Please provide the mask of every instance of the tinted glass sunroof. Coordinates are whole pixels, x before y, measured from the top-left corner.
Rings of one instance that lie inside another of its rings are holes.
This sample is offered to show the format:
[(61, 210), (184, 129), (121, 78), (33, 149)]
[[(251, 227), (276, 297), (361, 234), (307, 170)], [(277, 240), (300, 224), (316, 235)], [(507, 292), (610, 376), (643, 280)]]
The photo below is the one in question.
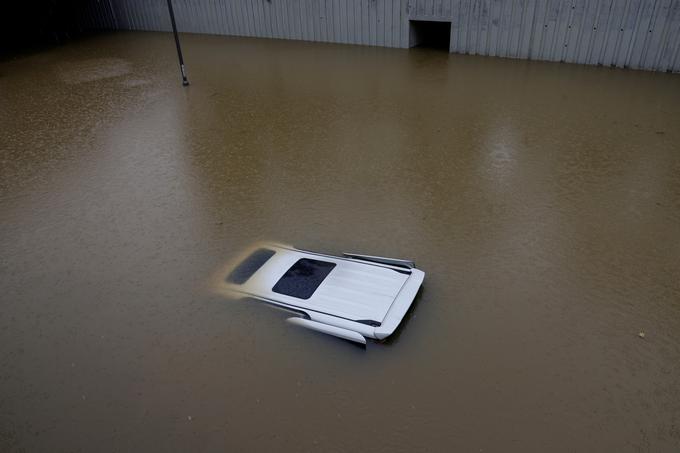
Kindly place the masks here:
[(307, 299), (311, 297), (315, 291), (331, 271), (336, 265), (335, 263), (304, 258), (297, 261), (279, 280), (275, 285), (272, 290), (277, 293), (302, 299)]
[(267, 249), (259, 249), (255, 251), (244, 260), (227, 276), (226, 281), (235, 284), (243, 284), (275, 254), (274, 251)]

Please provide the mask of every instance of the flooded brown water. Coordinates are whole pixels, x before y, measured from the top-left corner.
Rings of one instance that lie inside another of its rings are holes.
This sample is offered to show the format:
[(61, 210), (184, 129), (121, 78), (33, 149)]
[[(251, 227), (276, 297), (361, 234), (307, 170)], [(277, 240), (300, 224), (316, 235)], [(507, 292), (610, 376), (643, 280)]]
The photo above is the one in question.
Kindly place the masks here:
[[(425, 50), (403, 50), (188, 35), (183, 40), (191, 87), (181, 88), (171, 34), (125, 33), (100, 36), (0, 63), (0, 451), (635, 451), (678, 452), (680, 443), (680, 76), (603, 68), (461, 56)], [(427, 273), (423, 289), (399, 331), (387, 343), (371, 343), (365, 348), (286, 325), (281, 314), (254, 303), (229, 302), (210, 293), (207, 282), (212, 273), (244, 246), (263, 238), (330, 253), (348, 251), (413, 259)]]

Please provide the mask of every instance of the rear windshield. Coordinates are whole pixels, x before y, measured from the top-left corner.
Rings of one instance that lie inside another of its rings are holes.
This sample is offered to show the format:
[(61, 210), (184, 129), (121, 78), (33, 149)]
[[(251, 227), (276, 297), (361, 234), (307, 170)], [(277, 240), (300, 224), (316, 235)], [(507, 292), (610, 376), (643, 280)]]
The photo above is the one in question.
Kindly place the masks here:
[(302, 299), (309, 299), (331, 271), (336, 265), (335, 263), (304, 258), (297, 261), (281, 278), (275, 285), (272, 290), (277, 293)]
[(257, 249), (243, 261), (227, 276), (226, 281), (235, 284), (243, 284), (275, 254), (274, 251), (267, 249)]

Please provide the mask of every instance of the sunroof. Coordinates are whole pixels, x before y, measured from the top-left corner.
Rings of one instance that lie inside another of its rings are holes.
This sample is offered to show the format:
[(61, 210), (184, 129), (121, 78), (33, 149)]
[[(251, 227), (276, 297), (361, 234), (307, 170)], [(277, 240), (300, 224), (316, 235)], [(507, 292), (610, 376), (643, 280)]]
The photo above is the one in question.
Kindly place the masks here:
[(309, 299), (315, 291), (336, 265), (335, 263), (304, 258), (297, 261), (279, 280), (275, 285), (272, 290), (277, 293), (302, 299)]
[(243, 261), (227, 276), (226, 281), (235, 284), (243, 284), (275, 254), (274, 251), (267, 249), (257, 249)]

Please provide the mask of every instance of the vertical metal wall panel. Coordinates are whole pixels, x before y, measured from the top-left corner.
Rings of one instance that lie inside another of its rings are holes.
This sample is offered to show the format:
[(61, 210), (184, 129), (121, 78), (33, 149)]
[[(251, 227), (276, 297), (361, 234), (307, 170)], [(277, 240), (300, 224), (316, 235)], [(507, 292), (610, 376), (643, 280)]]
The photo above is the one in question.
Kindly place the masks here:
[(523, 6), (522, 13), (522, 21), (520, 31), (519, 30), (520, 37), (518, 42), (517, 57), (523, 59), (528, 59), (531, 51), (531, 44), (535, 31), (535, 20), (534, 22), (537, 0), (526, 0)]
[(503, 57), (507, 57), (511, 56), (513, 47), (513, 33), (518, 29), (516, 22), (517, 9), (521, 2), (502, 2), (502, 13), (501, 32), (499, 35), (499, 49), (498, 56)]
[(559, 7), (559, 19), (557, 22), (556, 34), (553, 42), (552, 61), (564, 61), (565, 56), (568, 45), (568, 41), (571, 29), (571, 24), (573, 20), (573, 11), (574, 9), (573, 0), (561, 0)]
[(576, 0), (574, 6), (574, 12), (571, 27), (571, 38), (568, 45), (565, 61), (573, 63), (578, 62), (583, 60), (583, 54), (590, 37), (590, 31), (592, 26), (594, 13), (592, 15), (593, 7), (597, 2), (586, 0)]
[[(357, 44), (409, 48), (410, 20), (446, 21), (451, 23), (450, 51), (456, 53), (604, 65), (641, 69), (680, 72), (680, 0), (173, 0), (179, 29), (184, 32)], [(133, 30), (170, 31), (166, 0), (90, 0), (82, 9), (80, 19), (82, 28)]]
[(657, 15), (657, 19), (655, 28), (652, 34), (652, 40), (646, 56), (646, 61), (645, 68), (657, 67), (663, 50), (664, 45), (663, 41), (666, 33), (669, 22), (669, 14), (671, 10), (671, 0), (664, 1)]
[(481, 14), (482, 0), (472, 0), (470, 15), (469, 15), (467, 27), (467, 45), (466, 52), (472, 55), (476, 55), (478, 53), (479, 31), (481, 18)]
[(536, 55), (542, 39), (544, 27), (545, 14), (547, 10), (547, 5), (544, 0), (532, 0), (533, 6), (530, 19), (529, 35), (527, 37), (526, 52), (524, 58), (531, 59), (538, 59)]
[(509, 48), (511, 47), (510, 36), (513, 29), (512, 23), (513, 19), (514, 7), (517, 2), (505, 2), (499, 1), (499, 12), (500, 16), (498, 25), (499, 29), (496, 38), (496, 55), (502, 57), (507, 57), (509, 53)]
[(409, 23), (408, 18), (410, 11), (410, 4), (408, 0), (401, 2), (401, 6), (400, 19), (401, 17), (400, 26), (400, 47), (405, 48), (409, 47)]
[(652, 2), (648, 0), (639, 0), (639, 6), (637, 10), (635, 22), (630, 34), (630, 42), (627, 47), (625, 55), (623, 58), (621, 66), (637, 68), (639, 63), (639, 51), (646, 37), (653, 6)]
[(627, 16), (630, 14), (631, 0), (626, 0), (624, 4), (618, 2), (617, 7), (614, 14), (617, 18), (616, 27), (612, 29), (612, 33), (610, 33), (610, 39), (608, 43), (608, 47), (605, 59), (609, 65), (616, 66), (618, 59), (618, 52), (623, 40), (624, 40), (625, 28), (627, 24)]
[(497, 56), (498, 46), (498, 36), (499, 38), (501, 24), (500, 23), (502, 13), (501, 10), (502, 6), (500, 0), (490, 0), (489, 11), (489, 31), (487, 35), (487, 48), (485, 53), (490, 56)]
[(583, 7), (584, 5), (582, 0), (571, 0), (570, 12), (566, 30), (566, 35), (563, 43), (562, 56), (560, 61), (569, 62), (575, 62), (573, 57), (578, 47), (581, 29), (581, 24), (583, 13)]
[(604, 34), (606, 30), (607, 20), (609, 16), (608, 10), (611, 5), (611, 0), (598, 0), (598, 7), (595, 14), (595, 20), (591, 36), (591, 40), (589, 45), (588, 54), (585, 62), (589, 64), (601, 64), (600, 58), (601, 50), (603, 46)]
[(628, 0), (624, 11), (622, 15), (619, 32), (619, 35), (617, 39), (616, 44), (613, 50), (612, 63), (613, 66), (624, 66), (621, 64), (622, 58), (621, 54), (623, 49), (626, 48), (630, 40), (630, 36), (634, 25), (631, 24), (631, 20), (635, 21), (636, 16), (639, 5), (639, 0)]
[(344, 31), (343, 22), (343, 18), (345, 18), (344, 7), (342, 0), (332, 0), (332, 9), (333, 37), (332, 42), (343, 43), (347, 43)]
[(670, 46), (675, 48), (671, 51), (672, 55), (669, 60), (669, 65), (666, 69), (667, 71), (680, 72), (680, 0), (676, 6), (675, 4), (676, 9), (672, 35), (669, 37), (668, 42)]
[(670, 8), (669, 14), (665, 17), (666, 21), (664, 35), (661, 39), (660, 46), (658, 50), (659, 55), (654, 67), (660, 70), (666, 70), (671, 69), (674, 56), (678, 41), (678, 26), (680, 11), (680, 1), (674, 1)]
[(491, 0), (482, 0), (481, 4), (479, 25), (478, 32), (478, 47), (477, 54), (484, 55), (489, 55), (490, 27), (491, 29), (490, 14)]
[(640, 59), (637, 66), (642, 69), (646, 69), (650, 68), (651, 60), (653, 60), (654, 48), (654, 44), (659, 35), (658, 31), (661, 26), (659, 19), (663, 19), (662, 14), (665, 5), (667, 8), (667, 2), (662, 0), (658, 0), (654, 3), (654, 7), (650, 19), (647, 35), (641, 51)]

